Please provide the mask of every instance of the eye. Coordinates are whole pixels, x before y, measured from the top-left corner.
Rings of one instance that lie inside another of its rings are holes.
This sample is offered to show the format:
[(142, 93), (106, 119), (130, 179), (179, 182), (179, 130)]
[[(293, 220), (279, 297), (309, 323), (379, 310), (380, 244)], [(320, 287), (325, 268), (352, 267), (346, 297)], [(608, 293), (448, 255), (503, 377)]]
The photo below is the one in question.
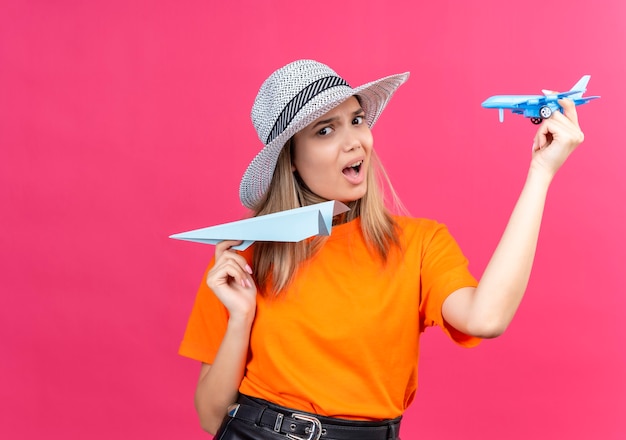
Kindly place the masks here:
[(331, 127), (324, 127), (318, 131), (318, 134), (322, 136), (326, 136), (330, 134), (333, 130)]
[(364, 120), (363, 116), (357, 116), (353, 119), (352, 124), (355, 125), (361, 125), (364, 121)]

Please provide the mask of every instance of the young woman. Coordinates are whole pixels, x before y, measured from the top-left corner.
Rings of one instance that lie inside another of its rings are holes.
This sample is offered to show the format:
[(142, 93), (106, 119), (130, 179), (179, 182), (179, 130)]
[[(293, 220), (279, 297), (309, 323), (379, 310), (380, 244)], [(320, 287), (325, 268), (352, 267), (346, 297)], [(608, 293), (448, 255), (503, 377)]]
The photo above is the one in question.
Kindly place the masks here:
[(529, 174), (503, 235), (479, 283), (468, 272), (466, 259), (445, 227), (435, 221), (394, 215), (385, 208), (380, 183), (385, 176), (373, 150), (372, 127), (396, 89), (408, 78), (408, 73), (390, 76), (353, 89), (328, 66), (309, 60), (298, 60), (276, 71), (263, 84), (252, 108), (252, 120), (264, 147), (245, 171), (240, 188), (240, 199), (256, 216), (330, 200), (345, 202), (352, 209), (335, 219), (331, 237), (319, 237), (298, 243), (257, 243), (243, 253), (230, 249), (238, 242), (228, 241), (219, 243), (196, 300), (179, 353), (203, 362), (194, 400), (202, 427), (220, 439), (334, 439), (385, 440), (398, 438), (400, 418), (416, 394), (419, 336), (427, 326), (439, 325), (455, 342), (465, 346), (475, 346), (481, 338), (497, 337), (506, 329), (520, 303), (530, 275), (547, 190), (555, 173), (583, 139), (573, 102), (561, 100), (562, 110), (543, 122), (534, 137)]

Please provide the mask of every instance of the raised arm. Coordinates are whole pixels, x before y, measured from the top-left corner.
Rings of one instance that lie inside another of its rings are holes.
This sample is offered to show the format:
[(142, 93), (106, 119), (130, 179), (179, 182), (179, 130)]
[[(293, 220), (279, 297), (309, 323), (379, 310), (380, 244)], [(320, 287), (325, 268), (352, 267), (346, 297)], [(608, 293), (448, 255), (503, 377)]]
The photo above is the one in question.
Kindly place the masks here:
[(527, 286), (533, 262), (548, 189), (555, 174), (568, 157), (585, 138), (579, 127), (575, 105), (572, 101), (565, 99), (558, 102), (563, 108), (563, 113), (555, 112), (552, 117), (543, 121), (538, 130), (533, 141), (531, 166), (523, 189), (499, 243), (488, 264), (476, 288), (463, 288), (450, 295), (444, 303), (442, 311), (445, 320), (456, 329), (470, 335), (489, 338), (498, 336), (503, 333), (511, 321), (521, 301)]
[(230, 247), (240, 242), (226, 241), (217, 245), (215, 254), (216, 260), (207, 277), (207, 283), (229, 312), (229, 319), (226, 332), (212, 365), (203, 364), (195, 393), (195, 404), (201, 425), (208, 433), (215, 434), (227, 413), (228, 407), (236, 401), (239, 387), (244, 374), (251, 328), (256, 309), (256, 288), (251, 276), (252, 271), (244, 258), (231, 250)]

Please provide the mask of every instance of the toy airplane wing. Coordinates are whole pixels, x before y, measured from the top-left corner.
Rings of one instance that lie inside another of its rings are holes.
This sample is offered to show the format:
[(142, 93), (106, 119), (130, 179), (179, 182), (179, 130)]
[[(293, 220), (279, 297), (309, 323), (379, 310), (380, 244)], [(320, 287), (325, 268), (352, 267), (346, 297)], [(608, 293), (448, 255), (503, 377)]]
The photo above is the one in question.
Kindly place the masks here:
[(575, 104), (575, 105), (579, 105), (584, 104), (594, 99), (597, 99), (601, 97), (599, 96), (587, 96), (589, 97), (576, 98), (572, 98), (572, 99)]
[(545, 105), (551, 102), (557, 101), (563, 98), (582, 93), (578, 90), (572, 90), (564, 92), (554, 92), (546, 95), (544, 90), (544, 96), (540, 96), (536, 98), (532, 98), (525, 101), (518, 105), (522, 107), (527, 106)]
[(317, 204), (237, 221), (214, 226), (171, 235), (170, 238), (207, 244), (216, 244), (224, 240), (240, 240), (244, 243), (232, 248), (238, 250), (244, 250), (256, 241), (297, 242), (318, 235), (330, 235), (332, 227), (332, 220), (334, 216), (349, 210), (347, 206), (337, 201), (329, 201)]

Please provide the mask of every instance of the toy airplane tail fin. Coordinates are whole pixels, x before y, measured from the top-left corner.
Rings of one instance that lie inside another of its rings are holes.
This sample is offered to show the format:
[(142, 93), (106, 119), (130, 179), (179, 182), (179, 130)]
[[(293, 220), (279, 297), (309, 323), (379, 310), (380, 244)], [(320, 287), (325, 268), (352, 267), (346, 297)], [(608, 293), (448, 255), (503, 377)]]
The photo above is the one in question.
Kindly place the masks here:
[(581, 98), (585, 91), (586, 91), (587, 85), (590, 79), (590, 75), (585, 75), (569, 90), (572, 91), (577, 91), (580, 93), (576, 93), (569, 96), (569, 98), (574, 99), (576, 99)]

